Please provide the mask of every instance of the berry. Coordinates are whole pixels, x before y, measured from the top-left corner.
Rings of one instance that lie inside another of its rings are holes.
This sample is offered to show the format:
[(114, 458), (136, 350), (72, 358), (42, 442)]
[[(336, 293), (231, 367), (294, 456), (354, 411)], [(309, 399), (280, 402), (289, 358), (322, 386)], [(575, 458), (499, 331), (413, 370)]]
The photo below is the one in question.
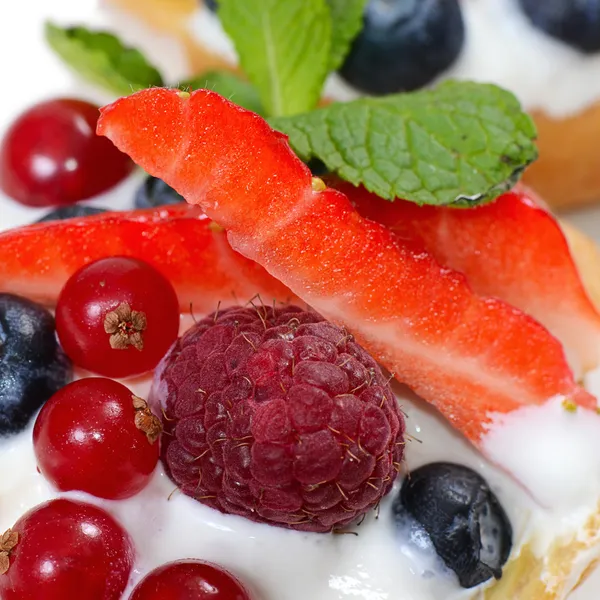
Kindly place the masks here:
[(39, 407), (71, 379), (71, 364), (62, 351), (56, 340), (54, 318), (45, 308), (29, 300), (10, 294), (0, 293), (0, 435), (16, 433), (24, 429)]
[(600, 51), (600, 0), (546, 0), (542, 3), (538, 0), (519, 0), (525, 13), (534, 26), (554, 37), (585, 53), (594, 53)]
[(31, 206), (67, 205), (98, 194), (110, 188), (127, 176), (133, 167), (133, 163), (112, 145), (95, 134), (98, 112), (98, 107), (83, 101), (72, 99), (56, 99), (38, 104), (24, 112), (10, 127), (0, 145), (0, 188), (9, 196), (23, 204)]
[(62, 220), (80, 217), (92, 216), (106, 212), (106, 209), (80, 204), (75, 204), (67, 206), (60, 207), (49, 212), (35, 222), (38, 223), (42, 223), (50, 221)]
[(117, 522), (104, 510), (86, 503), (62, 499), (57, 499), (35, 507), (20, 518), (12, 529), (13, 539), (16, 543), (9, 552), (7, 569), (0, 577), (0, 595), (3, 600), (72, 600), (77, 598), (99, 600), (120, 600), (127, 584), (133, 563), (134, 553), (129, 537)]
[(376, 505), (392, 486), (403, 455), (403, 419), (394, 396), (378, 365), (347, 333), (315, 314), (290, 305), (278, 309), (259, 307), (255, 309), (234, 307), (214, 313), (186, 332), (165, 359), (160, 379), (154, 389), (161, 399), (164, 415), (161, 457), (170, 476), (185, 493), (214, 508), (256, 521), (300, 530), (323, 532), (344, 526)]
[(173, 189), (160, 179), (151, 176), (146, 178), (137, 191), (135, 197), (135, 206), (140, 209), (149, 208), (155, 208), (164, 205), (177, 204), (185, 202), (184, 198)]
[(502, 567), (508, 559), (512, 544), (512, 529), (507, 516), (498, 500), (484, 479), (474, 471), (464, 466), (447, 463), (431, 463), (413, 471), (404, 482), (399, 495), (392, 506), (396, 519), (402, 522), (406, 513), (418, 522), (428, 535), (438, 554), (449, 568), (456, 572), (462, 587), (471, 588), (494, 577), (498, 579), (502, 576)]
[(249, 596), (242, 586), (234, 577), (219, 566), (196, 560), (188, 560), (169, 563), (153, 570), (135, 587), (129, 600), (250, 600)]
[(370, 0), (365, 9), (363, 28), (352, 44), (351, 49), (340, 70), (342, 77), (352, 85), (369, 94), (383, 94), (414, 90), (427, 85), (454, 63), (463, 47), (465, 33), (459, 0)]
[(108, 377), (123, 377), (141, 374), (154, 368), (177, 338), (179, 323), (179, 308), (176, 294), (170, 282), (159, 272), (147, 263), (127, 257), (114, 257), (99, 260), (83, 267), (69, 278), (59, 296), (56, 308), (56, 321), (58, 337), (66, 353), (78, 366)]
[(266, 302), (291, 300), (295, 297), (287, 288), (254, 262), (233, 251), (227, 242), (225, 233), (194, 207), (182, 204), (150, 210), (109, 213), (89, 219), (81, 218), (0, 232), (0, 291), (13, 291), (49, 305), (55, 305), (58, 294), (70, 276), (83, 266), (99, 259), (116, 255), (133, 257), (151, 264), (167, 277), (177, 292), (181, 312), (189, 312), (191, 305), (196, 313), (208, 314), (220, 300), (223, 306), (239, 302), (243, 303), (259, 294)]
[(60, 491), (80, 490), (98, 497), (117, 500), (135, 495), (148, 483), (158, 461), (158, 446), (156, 440), (160, 431), (160, 422), (152, 415), (142, 399), (134, 396), (128, 388), (114, 380), (99, 378), (89, 378), (76, 381), (59, 390), (43, 407), (36, 420), (33, 433), (34, 448), (39, 470)]
[(337, 181), (333, 185), (347, 194), (362, 216), (383, 224), (404, 239), (413, 239), (427, 248), (441, 264), (464, 273), (476, 293), (500, 298), (528, 313), (549, 329), (576, 358), (577, 366), (587, 371), (600, 363), (600, 315), (588, 296), (561, 227), (555, 218), (529, 190), (521, 189), (502, 195), (492, 203), (467, 210), (458, 210), (445, 207), (421, 206), (405, 201), (386, 202), (362, 188)]
[[(595, 410), (597, 401), (577, 384), (565, 358), (562, 345), (537, 321), (501, 300), (476, 296), (462, 274), (443, 267), (417, 243), (396, 237), (383, 226), (360, 216), (343, 193), (330, 189), (314, 190), (311, 172), (293, 153), (280, 133), (273, 131), (261, 117), (240, 109), (214, 92), (199, 89), (183, 100), (176, 91), (155, 88), (139, 92), (102, 109), (98, 132), (108, 135), (121, 149), (128, 152), (145, 170), (165, 180), (225, 228), (232, 246), (262, 265), (320, 313), (353, 332), (367, 350), (402, 381), (441, 411), (452, 424), (480, 447), (493, 413), (508, 413), (524, 406), (542, 404), (561, 394), (577, 404)], [(185, 162), (172, 162), (185, 148)]]

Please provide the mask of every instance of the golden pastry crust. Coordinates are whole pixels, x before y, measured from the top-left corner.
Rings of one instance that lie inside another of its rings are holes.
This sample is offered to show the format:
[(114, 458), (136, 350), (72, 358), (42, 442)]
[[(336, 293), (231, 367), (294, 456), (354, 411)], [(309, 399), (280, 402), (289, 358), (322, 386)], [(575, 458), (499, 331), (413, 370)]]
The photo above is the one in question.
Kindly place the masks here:
[(560, 208), (600, 202), (600, 155), (598, 148), (600, 137), (600, 100), (597, 103), (573, 116), (562, 119), (554, 119), (540, 111), (532, 113), (538, 129), (538, 143), (540, 158), (525, 172), (524, 181), (538, 192), (553, 207)]
[(563, 600), (592, 573), (598, 561), (598, 556), (589, 556), (595, 549), (597, 555), (600, 542), (600, 503), (597, 512), (591, 515), (582, 531), (570, 540), (556, 540), (551, 546), (546, 556), (540, 557), (533, 552), (529, 543), (522, 547), (517, 555), (505, 567), (502, 579), (495, 583), (484, 592), (484, 600)]

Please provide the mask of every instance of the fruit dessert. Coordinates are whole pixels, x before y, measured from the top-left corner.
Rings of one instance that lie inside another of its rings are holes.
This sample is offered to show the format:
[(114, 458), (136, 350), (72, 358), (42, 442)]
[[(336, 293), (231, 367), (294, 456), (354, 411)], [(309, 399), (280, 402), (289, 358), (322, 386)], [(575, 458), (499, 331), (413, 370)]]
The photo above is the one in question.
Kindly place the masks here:
[[(522, 170), (535, 159), (535, 128), (512, 94), (490, 85), (453, 82), (425, 91), (313, 109), (329, 67), (318, 65), (344, 54), (328, 13), (323, 13), (309, 39), (287, 34), (277, 70), (256, 51), (244, 59), (254, 84), (221, 74), (210, 80), (238, 104), (194, 82), (170, 90), (142, 56), (109, 34), (48, 26), (48, 39), (64, 58), (78, 51), (78, 71), (92, 80), (145, 88), (102, 108), (90, 122), (99, 135), (81, 135), (81, 116), (93, 114), (89, 106), (64, 98), (27, 109), (0, 143), (0, 187), (15, 201), (48, 208), (30, 208), (30, 225), (0, 231), (0, 470), (0, 595), (3, 599), (202, 600), (330, 600), (565, 599), (587, 577), (600, 557), (600, 419), (597, 408), (600, 318), (587, 277), (596, 263), (566, 239), (563, 229), (537, 196), (517, 183)], [(135, 194), (126, 184), (105, 194), (101, 207), (72, 203), (89, 195), (88, 174), (105, 191), (132, 169), (131, 158), (146, 172), (134, 174)], [(38, 168), (14, 170), (14, 155), (20, 164), (52, 164), (53, 183), (46, 187)], [(42, 127), (31, 127), (41, 112), (62, 134), (44, 139)], [(289, 68), (297, 56), (312, 52), (311, 69)], [(296, 7), (300, 27), (315, 16)], [(295, 24), (282, 20), (288, 34)]]
[[(540, 159), (525, 173), (525, 179), (553, 206), (562, 207), (598, 201), (600, 197), (600, 181), (595, 145), (600, 129), (600, 5), (597, 0), (538, 2), (534, 0), (463, 0), (416, 2), (401, 0), (369, 0), (356, 3), (330, 2), (338, 12), (337, 19), (348, 19), (346, 13), (364, 10), (364, 21), (349, 54), (339, 66), (326, 91), (328, 97), (339, 99), (352, 98), (359, 94), (378, 95), (423, 88), (448, 77), (493, 82), (514, 91), (534, 117), (539, 131)], [(238, 63), (239, 48), (230, 39), (216, 14), (218, 2), (190, 0), (106, 0), (106, 5), (132, 15), (152, 29), (169, 33), (180, 41), (195, 72), (218, 68), (230, 68)], [(117, 12), (116, 23), (123, 12)]]

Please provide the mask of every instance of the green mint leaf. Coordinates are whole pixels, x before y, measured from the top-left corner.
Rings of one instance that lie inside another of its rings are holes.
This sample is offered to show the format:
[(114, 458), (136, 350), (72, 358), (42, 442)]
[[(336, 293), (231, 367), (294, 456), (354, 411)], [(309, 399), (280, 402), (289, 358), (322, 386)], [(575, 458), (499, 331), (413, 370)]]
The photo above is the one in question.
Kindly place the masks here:
[(276, 116), (296, 114), (311, 110), (318, 102), (323, 84), (328, 73), (331, 43), (331, 15), (325, 0), (220, 0), (218, 12), (223, 27), (233, 41), (239, 56), (241, 66), (251, 82), (256, 86), (268, 115)]
[(525, 167), (535, 160), (538, 151), (534, 143), (536, 131), (532, 120), (521, 108), (514, 95), (494, 85), (448, 81), (434, 89), (379, 98), (365, 98), (346, 103), (335, 103), (307, 114), (269, 120), (272, 126), (289, 136), (291, 145), (303, 160), (317, 158), (324, 162), (328, 169), (355, 185), (361, 184), (384, 199), (402, 198), (421, 204), (471, 206), (492, 200), (515, 184)]
[(45, 27), (45, 35), (48, 43), (59, 56), (83, 78), (118, 95), (126, 95), (143, 88), (163, 85), (163, 80), (160, 74), (144, 57), (138, 50), (126, 46), (115, 36), (106, 32), (91, 31), (83, 27), (62, 28), (48, 22)]
[(210, 71), (183, 82), (179, 86), (183, 90), (209, 89), (216, 92), (242, 107), (263, 116), (265, 111), (257, 91), (255, 87), (232, 72), (224, 71)]
[(364, 11), (368, 0), (326, 0), (331, 12), (332, 24), (332, 42), (330, 56), (329, 70), (334, 71), (338, 69), (343, 62), (350, 48), (351, 43), (358, 34), (362, 28)]

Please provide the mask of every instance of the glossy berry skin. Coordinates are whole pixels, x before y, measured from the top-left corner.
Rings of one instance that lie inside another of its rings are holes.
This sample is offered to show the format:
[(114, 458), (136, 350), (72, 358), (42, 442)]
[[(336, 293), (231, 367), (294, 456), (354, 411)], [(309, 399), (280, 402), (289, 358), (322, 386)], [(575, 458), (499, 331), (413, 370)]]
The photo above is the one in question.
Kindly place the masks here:
[(112, 187), (130, 173), (134, 166), (132, 161), (107, 141), (96, 135), (95, 130), (99, 114), (97, 107), (84, 101), (73, 99), (56, 99), (38, 104), (26, 111), (14, 122), (5, 135), (0, 145), (0, 187), (6, 194), (22, 204), (39, 207), (71, 204), (98, 194)]
[(71, 363), (61, 349), (56, 339), (54, 318), (44, 307), (29, 300), (15, 295), (2, 293), (0, 297), (0, 435), (12, 434), (23, 430), (40, 406), (58, 390), (70, 381), (72, 374)]
[(92, 216), (106, 212), (106, 209), (80, 204), (71, 205), (60, 207), (47, 213), (41, 218), (36, 221), (36, 223), (42, 223), (52, 221), (63, 220), (81, 217)]
[(136, 412), (133, 405), (133, 394), (127, 387), (113, 380), (102, 378), (86, 378), (74, 382), (61, 389), (44, 405), (36, 420), (33, 433), (33, 441), (38, 467), (44, 477), (61, 491), (80, 490), (101, 498), (118, 500), (134, 496), (148, 483), (158, 461), (158, 441), (152, 441), (135, 425)]
[(10, 565), (7, 572), (0, 576), (0, 597), (5, 600), (120, 600), (129, 578), (134, 558), (132, 543), (124, 530), (107, 512), (90, 504), (63, 499), (57, 499), (36, 507), (21, 517), (12, 529), (19, 534), (19, 541), (10, 554)]
[(418, 89), (429, 83), (453, 64), (462, 49), (465, 35), (459, 0), (370, 0), (366, 8), (363, 29), (354, 41), (350, 51), (340, 70), (341, 75), (347, 82), (366, 93), (378, 95)]
[(128, 600), (251, 600), (248, 594), (240, 583), (230, 574), (219, 566), (197, 560), (184, 560), (162, 565), (148, 574), (135, 588)]
[[(177, 337), (179, 325), (179, 304), (174, 290), (169, 281), (152, 266), (139, 260), (125, 257), (113, 257), (98, 260), (83, 267), (68, 280), (58, 298), (56, 310), (57, 333), (64, 350), (76, 365), (104, 376), (116, 378), (137, 375), (153, 369), (164, 355)], [(118, 341), (114, 339), (120, 335), (122, 342), (117, 348)], [(111, 317), (113, 327), (108, 327)]]
[(471, 588), (494, 577), (499, 579), (512, 547), (512, 526), (498, 499), (481, 476), (465, 466), (449, 463), (430, 463), (411, 472), (404, 482), (399, 496), (393, 506), (396, 518), (400, 521), (407, 513), (420, 524), (431, 540), (437, 553), (449, 568), (455, 572), (462, 587)]
[(182, 492), (221, 512), (240, 515), (250, 520), (303, 531), (325, 532), (344, 527), (375, 507), (392, 486), (403, 457), (404, 420), (387, 378), (373, 359), (344, 330), (324, 320), (320, 315), (289, 304), (274, 309), (269, 307), (222, 309), (198, 322), (175, 345), (165, 359), (151, 396), (158, 405), (154, 412), (162, 414), (165, 433), (161, 440), (161, 458), (167, 471)]
[(144, 181), (138, 189), (135, 196), (135, 207), (140, 209), (151, 208), (155, 208), (164, 205), (179, 204), (185, 202), (183, 197), (161, 179), (150, 176), (144, 180)]
[(600, 0), (520, 0), (522, 8), (532, 24), (552, 36), (585, 53), (594, 53), (600, 51)]

